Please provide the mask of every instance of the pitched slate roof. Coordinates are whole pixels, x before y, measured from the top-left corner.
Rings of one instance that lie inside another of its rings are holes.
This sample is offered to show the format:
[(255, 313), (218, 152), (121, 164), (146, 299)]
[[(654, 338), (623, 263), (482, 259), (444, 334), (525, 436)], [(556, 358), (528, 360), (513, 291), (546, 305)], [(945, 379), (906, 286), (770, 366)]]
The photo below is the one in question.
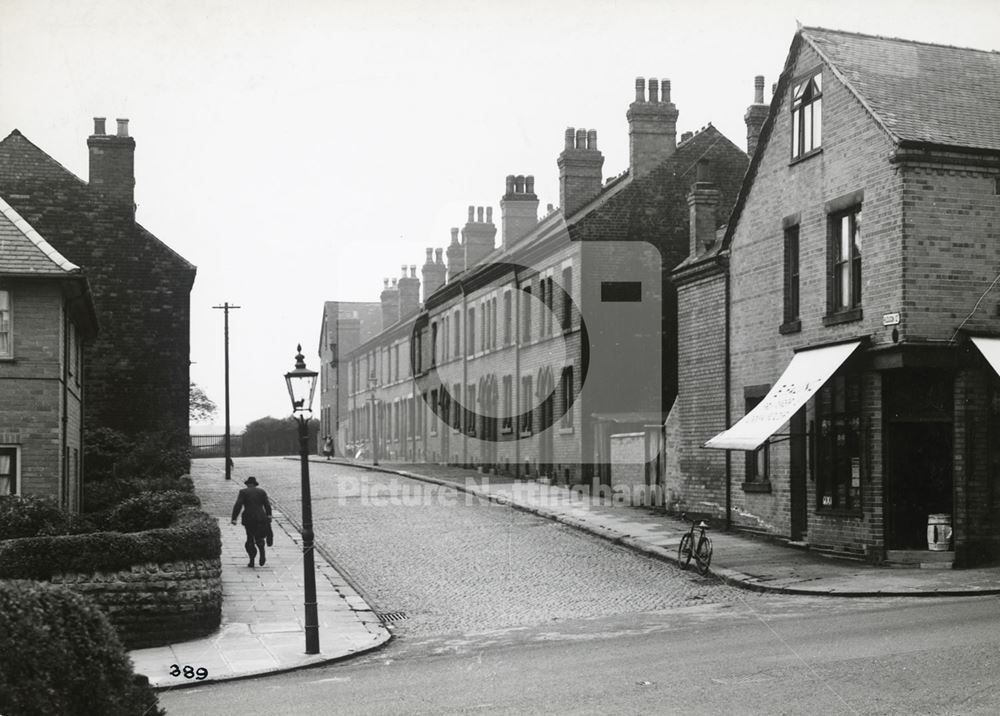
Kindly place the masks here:
[(800, 27), (794, 36), (760, 133), (759, 141), (729, 219), (722, 249), (728, 249), (766, 147), (770, 140), (777, 114), (787, 107), (786, 99), (796, 59), (804, 42), (816, 51), (839, 80), (855, 95), (896, 144), (925, 144), (1000, 153), (1000, 53), (932, 44), (811, 27)]
[(63, 277), (68, 275), (81, 273), (79, 267), (66, 259), (55, 249), (24, 219), (0, 196), (0, 275), (45, 276)]
[(896, 142), (918, 142), (974, 149), (1000, 150), (1000, 53), (932, 44), (803, 26), (800, 31), (802, 37), (825, 61), (836, 75), (862, 102)]

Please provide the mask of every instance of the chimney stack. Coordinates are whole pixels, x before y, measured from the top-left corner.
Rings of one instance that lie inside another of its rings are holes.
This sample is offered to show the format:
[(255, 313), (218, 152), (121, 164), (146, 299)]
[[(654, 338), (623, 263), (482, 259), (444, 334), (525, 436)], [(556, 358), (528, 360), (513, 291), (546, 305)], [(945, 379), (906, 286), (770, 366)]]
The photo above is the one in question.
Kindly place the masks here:
[(626, 115), (629, 126), (630, 156), (630, 171), (633, 177), (645, 175), (673, 154), (676, 148), (676, 123), (678, 111), (670, 98), (671, 85), (669, 79), (663, 79), (661, 83), (654, 79), (648, 79), (649, 92), (647, 100), (645, 91), (646, 81), (638, 77), (635, 82), (636, 92), (636, 99), (629, 107)]
[(442, 254), (442, 249), (437, 249), (437, 262), (433, 258), (434, 249), (426, 248), (426, 261), (422, 268), (423, 286), (423, 299), (425, 303), (431, 295), (437, 291), (445, 282), (446, 270), (441, 258)]
[(707, 159), (701, 159), (696, 166), (696, 180), (687, 197), (690, 220), (690, 256), (696, 256), (702, 253), (714, 243), (717, 224), (717, 210), (720, 199), (720, 193), (712, 182), (710, 174), (710, 165)]
[(393, 279), (391, 288), (389, 283), (389, 279), (385, 277), (383, 290), (380, 294), (382, 318), (382, 331), (398, 322), (400, 317), (399, 310), (399, 291), (396, 283), (396, 279)]
[[(465, 270), (465, 253), (464, 249), (459, 243), (458, 238), (459, 228), (451, 228), (451, 242), (447, 249), (447, 280), (452, 281)], [(472, 217), (473, 207), (469, 207), (469, 218), (471, 222)]]
[(602, 187), (602, 170), (604, 158), (597, 146), (597, 135), (595, 130), (576, 129), (569, 127), (565, 134), (565, 147), (557, 160), (560, 176), (560, 199), (563, 215), (566, 219), (599, 193)]
[(502, 247), (506, 250), (515, 242), (530, 232), (538, 224), (538, 199), (534, 192), (534, 176), (508, 175), (506, 179), (506, 192), (500, 202), (502, 226)]
[(764, 102), (764, 75), (756, 75), (755, 83), (754, 103), (748, 107), (744, 118), (747, 128), (747, 153), (752, 159), (758, 144), (762, 127), (768, 113), (768, 107)]
[(94, 117), (94, 134), (89, 137), (87, 141), (89, 152), (89, 182), (91, 189), (97, 193), (113, 208), (127, 211), (134, 217), (135, 210), (134, 195), (134, 160), (135, 140), (128, 136), (128, 119), (117, 119), (117, 135), (106, 135), (106, 119), (102, 117)]
[(420, 308), (420, 281), (416, 276), (416, 266), (411, 264), (409, 275), (407, 275), (407, 267), (403, 264), (401, 277), (398, 282), (399, 298), (399, 313), (401, 319), (407, 318), (418, 312)]
[(494, 250), (494, 243), (496, 232), (496, 228), (492, 221), (492, 207), (484, 218), (484, 206), (476, 207), (476, 220), (472, 221), (473, 213), (473, 207), (469, 206), (469, 221), (462, 230), (463, 244), (465, 252), (465, 268), (470, 269), (482, 262), (484, 258)]

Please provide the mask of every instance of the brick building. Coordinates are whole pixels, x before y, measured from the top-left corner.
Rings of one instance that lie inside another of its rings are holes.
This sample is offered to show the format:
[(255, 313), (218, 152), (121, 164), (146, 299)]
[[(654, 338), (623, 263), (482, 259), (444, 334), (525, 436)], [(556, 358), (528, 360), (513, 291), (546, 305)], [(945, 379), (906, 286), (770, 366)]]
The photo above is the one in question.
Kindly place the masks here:
[(763, 112), (762, 81), (747, 117), (749, 131), (760, 139), (725, 233), (718, 241), (706, 234), (693, 241), (689, 257), (674, 275), (679, 287), (680, 368), (678, 494), (688, 510), (724, 516), (728, 524), (808, 544), (812, 548), (882, 562), (928, 562), (928, 523), (952, 522), (955, 537), (949, 546), (946, 528), (929, 532), (939, 560), (964, 564), (996, 557), (1000, 530), (1000, 386), (994, 367), (1000, 327), (997, 287), (1000, 252), (1000, 54), (813, 28), (799, 29), (768, 108)]
[(354, 441), (370, 441), (374, 429), (382, 456), (397, 460), (423, 460), (476, 466), (520, 476), (546, 476), (563, 482), (610, 481), (611, 436), (661, 425), (676, 393), (676, 300), (668, 271), (687, 255), (689, 208), (686, 197), (699, 163), (712, 165), (718, 180), (718, 203), (703, 219), (715, 229), (729, 212), (748, 162), (746, 154), (711, 126), (676, 140), (677, 107), (671, 102), (669, 82), (637, 80), (635, 101), (629, 106), (630, 167), (623, 174), (605, 182), (596, 131), (568, 128), (559, 158), (560, 207), (539, 216), (533, 176), (508, 175), (500, 204), (499, 243), (492, 207), (470, 207), (465, 226), (453, 229), (448, 249), (429, 250), (422, 270), (424, 299), (421, 305), (415, 267), (384, 287), (381, 297), (386, 329), (348, 355), (349, 432)]
[(83, 344), (97, 334), (97, 321), (87, 281), (80, 269), (62, 256), (0, 196), (0, 494), (30, 494), (50, 497), (69, 510), (78, 511), (80, 502), (83, 394)]
[(189, 336), (189, 297), (196, 269), (135, 221), (134, 184), (134, 139), (128, 136), (128, 121), (120, 118), (115, 136), (105, 133), (105, 119), (97, 118), (93, 135), (89, 137), (89, 183), (81, 180), (15, 130), (0, 142), (0, 195), (65, 257), (87, 273), (102, 332), (84, 348), (87, 394), (84, 417), (87, 427), (108, 427), (128, 433), (159, 432), (180, 446), (188, 446)]
[(319, 344), (320, 371), (320, 417), (319, 442), (321, 447), (327, 435), (334, 439), (335, 454), (342, 456), (348, 448), (346, 412), (347, 408), (346, 377), (341, 358), (381, 331), (381, 302), (368, 302), (327, 301), (324, 305)]

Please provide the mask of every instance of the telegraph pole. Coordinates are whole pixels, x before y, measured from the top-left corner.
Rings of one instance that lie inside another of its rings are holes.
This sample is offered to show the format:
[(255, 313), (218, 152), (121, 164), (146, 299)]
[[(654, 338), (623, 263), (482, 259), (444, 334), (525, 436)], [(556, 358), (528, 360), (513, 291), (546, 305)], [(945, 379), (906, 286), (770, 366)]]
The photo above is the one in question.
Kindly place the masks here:
[(229, 310), (242, 308), (225, 302), (223, 305), (212, 308), (224, 310), (224, 359), (225, 381), (224, 401), (225, 423), (224, 449), (225, 453), (225, 480), (231, 480), (232, 463), (230, 437), (230, 400), (229, 377)]

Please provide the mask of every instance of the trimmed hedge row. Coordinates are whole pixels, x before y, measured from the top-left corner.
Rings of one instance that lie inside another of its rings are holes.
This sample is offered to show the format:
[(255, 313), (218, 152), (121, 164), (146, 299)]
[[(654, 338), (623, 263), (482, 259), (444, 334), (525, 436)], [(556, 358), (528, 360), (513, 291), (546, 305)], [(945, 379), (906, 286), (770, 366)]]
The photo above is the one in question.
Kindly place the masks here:
[(132, 533), (104, 532), (85, 534), (31, 537), (0, 541), (0, 579), (30, 579), (47, 580), (57, 572), (75, 572), (116, 571), (137, 564), (183, 560), (217, 560), (221, 552), (221, 536), (217, 520), (194, 507), (184, 507), (174, 513), (173, 522), (167, 527)]
[(131, 663), (117, 634), (101, 611), (84, 598), (65, 588), (22, 581), (0, 582), (0, 714), (26, 716), (57, 714), (68, 716), (137, 716), (165, 716), (165, 711), (159, 707), (157, 698), (145, 679), (134, 675)]

